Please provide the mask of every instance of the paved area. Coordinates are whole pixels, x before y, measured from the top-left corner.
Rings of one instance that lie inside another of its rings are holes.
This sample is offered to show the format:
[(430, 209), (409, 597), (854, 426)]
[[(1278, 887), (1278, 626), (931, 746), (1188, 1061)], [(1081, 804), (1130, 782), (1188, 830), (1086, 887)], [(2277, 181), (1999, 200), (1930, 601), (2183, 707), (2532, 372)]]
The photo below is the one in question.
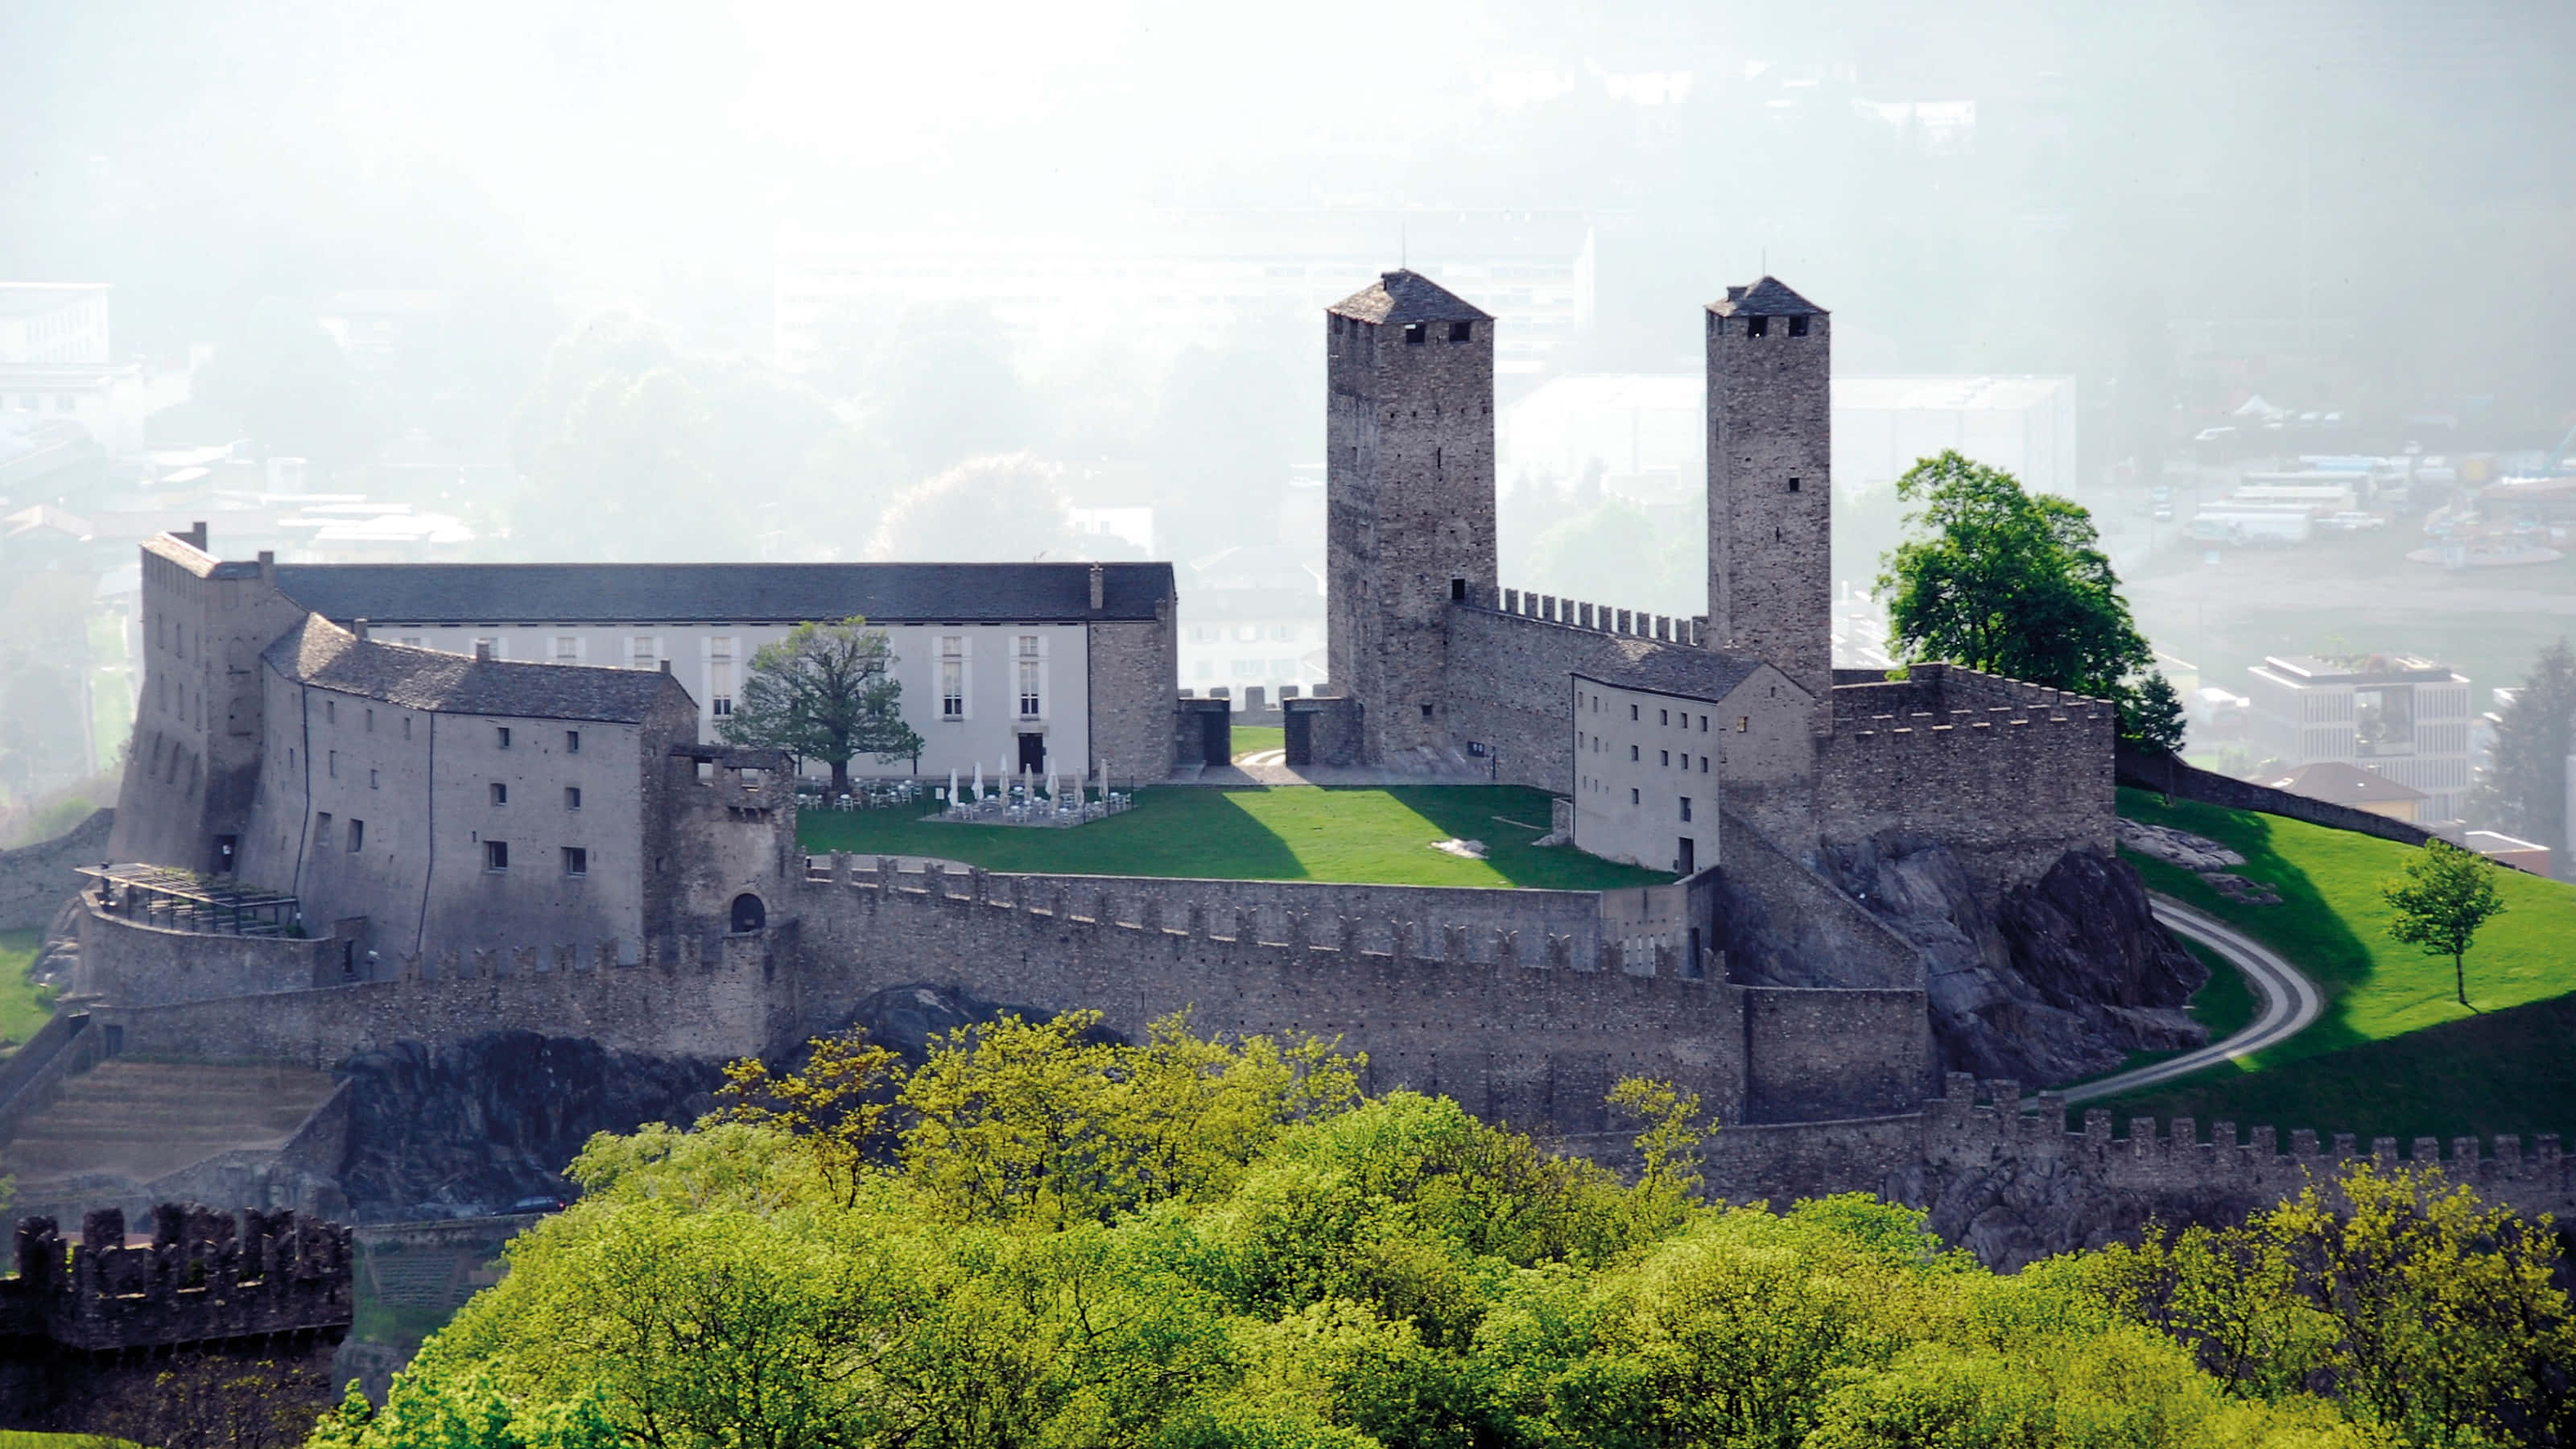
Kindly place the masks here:
[(2177, 1057), (2067, 1089), (2064, 1096), (2070, 1104), (2109, 1097), (2183, 1077), (2224, 1061), (2238, 1059), (2288, 1039), (2314, 1022), (2322, 1011), (2323, 995), (2315, 983), (2268, 948), (2219, 921), (2159, 895), (2152, 902), (2157, 919), (2172, 930), (2219, 953), (2246, 976), (2263, 1002), (2254, 1021), (2232, 1037)]

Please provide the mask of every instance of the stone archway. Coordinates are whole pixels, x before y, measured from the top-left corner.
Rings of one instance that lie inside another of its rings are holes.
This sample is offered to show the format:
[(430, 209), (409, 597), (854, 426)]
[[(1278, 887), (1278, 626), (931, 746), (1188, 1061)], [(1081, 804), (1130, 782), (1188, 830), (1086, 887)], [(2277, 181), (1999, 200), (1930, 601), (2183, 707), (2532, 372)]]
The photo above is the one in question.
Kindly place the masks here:
[(759, 896), (753, 893), (746, 892), (736, 896), (730, 906), (729, 929), (736, 934), (758, 933), (766, 927), (766, 905)]

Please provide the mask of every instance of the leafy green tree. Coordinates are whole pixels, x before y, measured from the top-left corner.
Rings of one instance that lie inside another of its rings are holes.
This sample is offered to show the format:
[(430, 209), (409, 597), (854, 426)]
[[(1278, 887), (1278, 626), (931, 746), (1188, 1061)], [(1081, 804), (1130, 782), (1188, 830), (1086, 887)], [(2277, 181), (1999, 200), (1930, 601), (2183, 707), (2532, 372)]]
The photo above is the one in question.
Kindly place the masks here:
[(2564, 856), (2569, 842), (2566, 813), (2567, 757), (2576, 747), (2576, 653), (2563, 638), (2541, 651), (2525, 681), (2498, 717), (2490, 763), (2478, 783), (2473, 806), (2481, 822), (2510, 835), (2548, 846), (2557, 856)]
[(884, 631), (866, 629), (864, 617), (854, 617), (835, 623), (807, 622), (755, 652), (734, 709), (719, 725), (719, 736), (729, 744), (780, 749), (795, 757), (825, 761), (831, 768), (831, 791), (837, 796), (850, 790), (849, 762), (860, 753), (874, 754), (882, 763), (907, 758), (916, 762), (925, 742), (901, 717), (901, 684), (889, 672), (895, 660)]
[(726, 1064), (726, 1085), (717, 1093), (723, 1105), (709, 1120), (743, 1122), (772, 1127), (806, 1146), (824, 1189), (845, 1206), (855, 1205), (868, 1152), (876, 1145), (892, 1103), (893, 1080), (901, 1059), (892, 1051), (868, 1043), (856, 1030), (839, 1036), (812, 1038), (803, 1070), (780, 1074), (756, 1057)]
[(2392, 938), (2436, 956), (2448, 955), (2455, 965), (2455, 989), (2459, 1003), (2466, 1007), (2464, 955), (2484, 922), (2507, 909), (2495, 884), (2496, 864), (2483, 856), (2435, 838), (2410, 857), (2403, 876), (2384, 883), (2382, 893), (2393, 910), (2388, 929)]
[(1899, 498), (1922, 506), (1906, 520), (1911, 535), (1884, 559), (1878, 588), (1889, 595), (1891, 653), (1904, 660), (1940, 660), (2110, 700), (2118, 706), (2121, 736), (2152, 748), (2172, 750), (2183, 741), (2181, 710), (2170, 686), (2154, 668), (2152, 649), (2136, 628), (2086, 509), (2055, 495), (2027, 493), (2012, 475), (1947, 451), (1916, 463), (1896, 483)]

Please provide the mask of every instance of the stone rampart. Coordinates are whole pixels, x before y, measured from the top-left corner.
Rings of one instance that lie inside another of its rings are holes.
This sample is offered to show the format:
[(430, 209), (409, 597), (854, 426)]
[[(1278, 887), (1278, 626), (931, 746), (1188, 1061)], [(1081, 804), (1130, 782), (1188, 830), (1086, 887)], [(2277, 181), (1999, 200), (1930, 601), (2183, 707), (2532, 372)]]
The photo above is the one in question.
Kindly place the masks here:
[(1768, 840), (1760, 831), (1730, 812), (1723, 817), (1726, 856), (1715, 874), (1712, 910), (1729, 979), (1742, 983), (1799, 987), (1920, 989), (1926, 980), (1922, 952), (1878, 918)]
[(107, 843), (114, 821), (114, 810), (100, 809), (64, 835), (0, 853), (0, 931), (42, 930), (51, 923), (65, 900), (80, 891), (82, 880), (73, 873), (77, 866), (99, 864), (107, 860)]
[(52, 1217), (27, 1217), (16, 1225), (16, 1277), (0, 1280), (0, 1318), (9, 1334), (86, 1352), (175, 1347), (281, 1334), (346, 1331), (353, 1313), (351, 1230), (342, 1224), (298, 1218), (292, 1211), (222, 1214), (194, 1204), (163, 1203), (154, 1209), (152, 1244), (128, 1246), (124, 1213), (110, 1208), (85, 1215), (81, 1242), (67, 1247)]
[(1867, 1117), (1901, 1112), (1923, 1099), (1935, 1061), (1923, 990), (1742, 987), (1747, 1050), (1744, 1120), (1758, 1122)]
[(2258, 811), (2419, 846), (2434, 838), (2432, 833), (2415, 824), (2225, 776), (2191, 766), (2168, 752), (2141, 750), (2123, 744), (2116, 755), (2116, 783), (2177, 798), (2233, 809)]
[(1691, 645), (1470, 604), (1450, 605), (1450, 668), (1447, 679), (1448, 732), (1455, 741), (1482, 743), (1499, 755), (1496, 778), (1569, 796), (1575, 790), (1569, 678), (1576, 673), (1609, 681), (1631, 677), (1639, 660), (1662, 650), (1683, 649)]
[(187, 931), (154, 925), (88, 904), (80, 918), (82, 986), (124, 1005), (155, 1005), (275, 994), (331, 984), (343, 973), (344, 943), (332, 938), (261, 937)]
[(1968, 861), (1984, 887), (1997, 891), (2043, 873), (2069, 850), (2109, 851), (2114, 846), (2113, 711), (2108, 706), (2069, 695), (2062, 701), (2037, 700), (1860, 720), (1838, 714), (1836, 731), (1820, 751), (1817, 816), (1827, 841), (1857, 841), (1889, 830), (1939, 840)]
[(1596, 632), (1629, 636), (1701, 648), (1700, 620), (1655, 614), (1509, 588), (1500, 589), (1500, 612)]

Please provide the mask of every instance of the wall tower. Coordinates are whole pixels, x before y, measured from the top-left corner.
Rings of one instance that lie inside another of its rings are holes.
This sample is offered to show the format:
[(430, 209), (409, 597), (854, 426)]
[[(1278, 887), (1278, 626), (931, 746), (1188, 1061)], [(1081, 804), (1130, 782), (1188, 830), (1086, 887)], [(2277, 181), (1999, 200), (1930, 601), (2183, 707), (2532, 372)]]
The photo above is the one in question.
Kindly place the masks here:
[(1497, 602), (1493, 318), (1419, 274), (1399, 269), (1328, 309), (1328, 678), (1361, 708), (1362, 759), (1373, 764), (1421, 747), (1449, 747), (1444, 688), (1450, 604)]
[(1709, 647), (1765, 660), (1815, 696), (1820, 726), (1828, 717), (1831, 678), (1830, 477), (1830, 322), (1826, 313), (1772, 277), (1748, 287), (1734, 287), (1706, 309), (1709, 619)]

